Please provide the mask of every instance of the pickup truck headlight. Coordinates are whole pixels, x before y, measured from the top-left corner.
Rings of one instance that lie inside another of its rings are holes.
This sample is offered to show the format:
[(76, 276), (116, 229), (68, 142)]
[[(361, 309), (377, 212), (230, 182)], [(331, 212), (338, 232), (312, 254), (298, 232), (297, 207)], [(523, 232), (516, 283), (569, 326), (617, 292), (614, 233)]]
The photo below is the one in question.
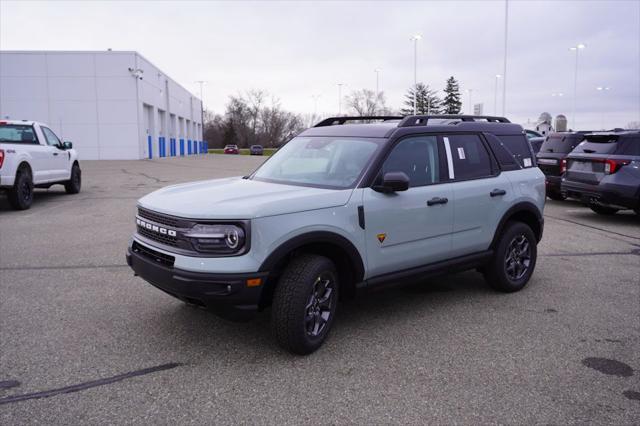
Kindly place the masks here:
[(201, 253), (222, 254), (236, 254), (244, 249), (246, 236), (244, 229), (240, 226), (233, 224), (197, 224), (191, 230), (184, 234), (191, 242), (196, 250)]

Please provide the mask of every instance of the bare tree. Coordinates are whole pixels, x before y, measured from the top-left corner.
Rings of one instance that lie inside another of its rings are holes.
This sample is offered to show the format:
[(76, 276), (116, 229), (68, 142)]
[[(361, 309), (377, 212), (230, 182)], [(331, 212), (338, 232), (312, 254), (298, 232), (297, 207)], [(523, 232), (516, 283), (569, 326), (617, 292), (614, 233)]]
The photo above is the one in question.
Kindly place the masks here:
[(360, 89), (362, 90), (357, 90), (346, 96), (346, 104), (357, 116), (370, 116), (374, 115), (385, 114), (388, 110), (385, 104), (385, 100), (384, 93), (380, 91), (377, 95), (374, 91), (366, 89)]

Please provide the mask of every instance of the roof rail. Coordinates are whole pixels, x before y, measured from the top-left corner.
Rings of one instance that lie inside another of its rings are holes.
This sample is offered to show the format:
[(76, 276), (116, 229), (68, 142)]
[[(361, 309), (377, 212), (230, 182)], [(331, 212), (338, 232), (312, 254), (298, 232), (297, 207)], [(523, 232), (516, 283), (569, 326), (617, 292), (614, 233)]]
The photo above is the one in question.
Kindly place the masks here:
[(340, 125), (344, 124), (349, 121), (374, 120), (388, 121), (389, 120), (401, 120), (405, 117), (401, 116), (340, 116), (336, 117), (330, 117), (321, 121), (312, 127), (323, 127), (335, 125)]
[(399, 124), (398, 127), (424, 126), (431, 119), (444, 119), (457, 120), (465, 122), (471, 122), (482, 121), (498, 123), (511, 123), (508, 119), (504, 117), (476, 115), (443, 114), (445, 115), (413, 115), (405, 117)]

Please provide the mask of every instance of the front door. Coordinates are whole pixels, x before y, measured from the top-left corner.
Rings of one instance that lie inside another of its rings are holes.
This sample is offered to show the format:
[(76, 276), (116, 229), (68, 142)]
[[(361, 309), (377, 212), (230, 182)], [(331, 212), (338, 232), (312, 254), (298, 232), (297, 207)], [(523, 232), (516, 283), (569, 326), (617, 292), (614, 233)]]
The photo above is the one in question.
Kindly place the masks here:
[(378, 176), (380, 180), (385, 172), (404, 172), (410, 179), (409, 190), (387, 194), (378, 192), (370, 188), (364, 189), (363, 202), (365, 216), (366, 242), (368, 278), (383, 274), (424, 265), (446, 259), (451, 248), (451, 235), (453, 223), (453, 194), (452, 183), (442, 183), (445, 164), (441, 152), (441, 146), (436, 136), (421, 135), (408, 137), (399, 141), (386, 159)]
[(49, 180), (56, 181), (64, 180), (70, 178), (70, 156), (66, 151), (62, 149), (62, 143), (52, 130), (46, 127), (41, 127), (47, 146), (47, 154), (48, 158), (46, 167), (49, 171)]

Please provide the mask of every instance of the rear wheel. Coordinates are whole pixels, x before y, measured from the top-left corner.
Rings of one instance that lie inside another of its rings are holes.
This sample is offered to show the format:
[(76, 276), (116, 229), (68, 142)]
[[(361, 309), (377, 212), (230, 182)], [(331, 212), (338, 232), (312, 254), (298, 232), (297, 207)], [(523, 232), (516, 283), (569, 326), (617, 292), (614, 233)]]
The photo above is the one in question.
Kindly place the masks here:
[(618, 212), (620, 210), (619, 209), (598, 205), (589, 205), (590, 209), (596, 213), (602, 215), (612, 215)]
[(69, 194), (76, 194), (80, 192), (81, 186), (81, 171), (79, 165), (75, 162), (72, 167), (71, 172), (70, 180), (64, 184), (66, 192)]
[(13, 188), (9, 192), (9, 201), (13, 208), (19, 210), (25, 210), (30, 208), (33, 200), (33, 183), (31, 173), (28, 168), (23, 166), (17, 172)]
[(485, 278), (488, 284), (496, 290), (504, 292), (513, 292), (521, 290), (528, 282), (535, 268), (537, 256), (537, 242), (534, 234), (529, 226), (521, 222), (508, 222), (496, 247), (493, 258), (484, 270)]
[(275, 290), (272, 309), (272, 328), (276, 339), (283, 348), (293, 353), (303, 355), (310, 354), (319, 348), (327, 337), (333, 322), (337, 306), (339, 285), (335, 266), (327, 257), (311, 254), (302, 254), (291, 261), (281, 277)]

